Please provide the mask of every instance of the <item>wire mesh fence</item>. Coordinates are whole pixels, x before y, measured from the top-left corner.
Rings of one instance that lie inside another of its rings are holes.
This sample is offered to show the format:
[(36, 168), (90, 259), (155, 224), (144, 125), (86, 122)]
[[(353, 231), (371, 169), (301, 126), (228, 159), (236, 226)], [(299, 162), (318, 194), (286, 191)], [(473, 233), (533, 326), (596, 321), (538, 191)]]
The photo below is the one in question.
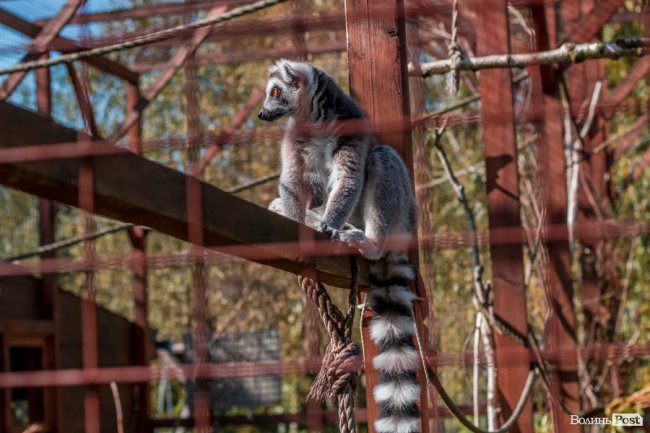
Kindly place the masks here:
[[(346, 304), (353, 274), (348, 257), (359, 252), (263, 209), (277, 196), (280, 162), (277, 154), (286, 126), (268, 126), (253, 118), (265, 96), (267, 65), (281, 57), (306, 59), (328, 71), (370, 114), (372, 122), (337, 121), (341, 135), (371, 131), (397, 148), (410, 166), (419, 208), (418, 238), (408, 245), (418, 266), (416, 312), (429, 371), (448, 393), (431, 392), (421, 431), (463, 431), (459, 417), (494, 431), (512, 413), (531, 370), (542, 377), (530, 390), (529, 404), (515, 421), (520, 431), (574, 431), (567, 413), (647, 410), (650, 343), (648, 339), (648, 210), (647, 82), (647, 11), (643, 1), (556, 2), (522, 1), (509, 2), (397, 1), (386, 9), (377, 3), (361, 18), (351, 1), (328, 1), (254, 2), (238, 0), (119, 2), (69, 0), (53, 2), (0, 2), (0, 129), (0, 349), (0, 431), (203, 431), (220, 429), (286, 432), (336, 430), (336, 402), (308, 401), (309, 385), (320, 370), (328, 341), (292, 275), (313, 269), (338, 305)], [(354, 417), (364, 430), (375, 431), (371, 376), (363, 356), (354, 356), (344, 369), (362, 374)], [(638, 43), (615, 59), (602, 47), (598, 58), (538, 61), (549, 50), (592, 42)], [(475, 58), (509, 51), (535, 58), (535, 64), (475, 72)], [(444, 76), (425, 77), (444, 59), (458, 79), (458, 93), (450, 93)], [(370, 346), (366, 321), (354, 328), (354, 340)], [(317, 135), (333, 125), (297, 125), (307, 137)], [(367, 261), (361, 260), (360, 285), (368, 288)], [(498, 389), (504, 399), (498, 415), (490, 392)], [(385, 247), (404, 245), (404, 238), (388, 238)], [(397, 55), (391, 57), (382, 44), (394, 44)]]

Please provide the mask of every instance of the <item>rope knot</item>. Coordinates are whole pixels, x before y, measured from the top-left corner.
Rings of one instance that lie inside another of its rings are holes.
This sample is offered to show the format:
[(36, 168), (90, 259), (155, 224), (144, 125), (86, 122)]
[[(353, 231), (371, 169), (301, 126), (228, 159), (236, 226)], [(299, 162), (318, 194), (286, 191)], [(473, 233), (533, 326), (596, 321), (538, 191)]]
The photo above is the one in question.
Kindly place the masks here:
[(460, 66), (463, 60), (464, 53), (459, 45), (456, 41), (452, 41), (449, 46), (448, 51), (448, 55), (450, 62), (450, 67), (451, 71), (447, 76), (447, 89), (450, 93), (455, 94), (457, 93), (459, 85), (460, 70)]
[(347, 314), (343, 314), (337, 306), (333, 304), (323, 284), (318, 281), (314, 271), (306, 268), (298, 280), (301, 288), (309, 300), (317, 307), (322, 321), (330, 338), (322, 363), (321, 368), (311, 388), (308, 399), (322, 400), (328, 397), (334, 400), (338, 406), (340, 433), (356, 433), (356, 425), (354, 417), (354, 400), (356, 385), (359, 356), (361, 352), (358, 346), (352, 339), (352, 330), (356, 298), (358, 290), (358, 264), (355, 257), (351, 257), (351, 280)]
[(446, 87), (449, 92), (454, 95), (457, 93), (459, 85), (459, 78), (460, 76), (459, 71), (460, 65), (463, 60), (463, 53), (457, 41), (458, 31), (458, 19), (459, 15), (458, 4), (458, 0), (454, 0), (452, 12), (451, 35), (448, 51), (448, 56), (450, 60), (450, 72), (447, 76), (447, 80)]
[(346, 392), (346, 388), (349, 384), (354, 388), (356, 385), (356, 375), (355, 371), (358, 366), (358, 357), (361, 353), (359, 346), (353, 340), (346, 343), (337, 343), (330, 341), (323, 359), (321, 368), (317, 376), (312, 385), (308, 398), (311, 399), (321, 401), (327, 398), (336, 399)]

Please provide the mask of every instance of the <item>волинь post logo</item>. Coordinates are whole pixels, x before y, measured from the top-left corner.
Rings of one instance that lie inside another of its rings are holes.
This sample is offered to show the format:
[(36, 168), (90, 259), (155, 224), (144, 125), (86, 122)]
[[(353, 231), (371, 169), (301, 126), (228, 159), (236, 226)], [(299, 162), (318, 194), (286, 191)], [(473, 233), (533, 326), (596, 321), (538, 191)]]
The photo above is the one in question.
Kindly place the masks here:
[(615, 413), (608, 417), (581, 417), (577, 415), (571, 415), (570, 424), (589, 425), (609, 425), (619, 427), (624, 427), (643, 426), (643, 419), (640, 414), (630, 413)]

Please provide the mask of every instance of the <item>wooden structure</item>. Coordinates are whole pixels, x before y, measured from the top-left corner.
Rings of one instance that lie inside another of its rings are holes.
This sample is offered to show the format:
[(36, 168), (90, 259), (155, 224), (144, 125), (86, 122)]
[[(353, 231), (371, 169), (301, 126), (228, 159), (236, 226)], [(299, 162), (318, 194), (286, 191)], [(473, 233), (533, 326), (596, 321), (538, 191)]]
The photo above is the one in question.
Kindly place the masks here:
[[(0, 184), (41, 197), (41, 244), (54, 241), (51, 199), (92, 213), (140, 225), (129, 232), (133, 248), (130, 265), (134, 278), (135, 331), (130, 336), (138, 350), (123, 362), (134, 369), (105, 369), (106, 345), (98, 335), (109, 316), (95, 306), (92, 274), (97, 262), (90, 243), (85, 250), (85, 263), (76, 270), (87, 272), (82, 300), (59, 294), (53, 276), (61, 264), (51, 255), (43, 254), (37, 269), (44, 274), (39, 287), (42, 296), (34, 296), (34, 279), (16, 279), (12, 284), (25, 284), (32, 299), (16, 298), (9, 305), (24, 309), (22, 320), (31, 320), (51, 358), (43, 365), (54, 370), (84, 367), (72, 375), (84, 389), (85, 432), (98, 433), (107, 411), (99, 385), (125, 377), (138, 385), (139, 410), (134, 415), (135, 432), (170, 425), (165, 421), (150, 420), (147, 383), (155, 376), (147, 367), (147, 273), (145, 239), (150, 228), (196, 245), (196, 262), (192, 287), (193, 329), (200, 335), (205, 329), (203, 247), (298, 274), (306, 266), (314, 267), (320, 280), (333, 286), (348, 287), (350, 275), (347, 247), (326, 240), (322, 235), (199, 180), (201, 169), (246, 119), (261, 97), (255, 94), (206, 152), (192, 176), (156, 164), (143, 157), (140, 122), (142, 113), (181, 67), (212, 63), (212, 59), (196, 59), (194, 54), (203, 41), (221, 38), (328, 29), (347, 30), (347, 45), (339, 38), (326, 46), (238, 54), (213, 61), (227, 63), (273, 56), (347, 50), (351, 92), (379, 127), (379, 136), (398, 151), (411, 168), (413, 164), (405, 21), (425, 18), (448, 19), (451, 2), (430, 5), (425, 2), (394, 0), (346, 0), (345, 13), (249, 22), (242, 26), (226, 24), (212, 35), (210, 26), (194, 32), (168, 62), (128, 67), (106, 57), (88, 57), (82, 61), (127, 83), (125, 120), (105, 142), (99, 136), (85, 85), (70, 67), (69, 71), (87, 130), (85, 134), (58, 124), (51, 119), (50, 79), (47, 68), (37, 71), (38, 114), (0, 100)], [(555, 432), (579, 431), (557, 404), (558, 398), (574, 412), (581, 409), (576, 356), (576, 323), (566, 218), (567, 198), (562, 155), (563, 134), (560, 76), (567, 72), (573, 92), (570, 113), (575, 118), (596, 81), (603, 78), (603, 67), (557, 66), (530, 67), (527, 72), (533, 79), (532, 108), (524, 116), (537, 127), (543, 204), (547, 210), (545, 226), (561, 226), (560, 235), (544, 242), (548, 252), (546, 287), (549, 303), (544, 346), (552, 371), (548, 402)], [(502, 69), (482, 71), (478, 82), (484, 142), (494, 313), (525, 339), (528, 329), (521, 227), (517, 136), (512, 71)], [(24, 59), (45, 58), (54, 50), (69, 52), (88, 47), (58, 34), (68, 22), (85, 23), (202, 9), (214, 17), (242, 0), (223, 0), (157, 5), (89, 14), (76, 12), (82, 1), (69, 0), (59, 15), (46, 22), (28, 22), (0, 8), (0, 23), (34, 39), (37, 53), (28, 53)], [(629, 19), (615, 12), (625, 3), (621, 0), (583, 1), (520, 0), (509, 3), (528, 13), (536, 35), (534, 51), (557, 47), (562, 40), (560, 30), (574, 43), (592, 41), (609, 19)], [(480, 55), (531, 50), (511, 33), (506, 0), (477, 0), (472, 2), (474, 23), (461, 25), (460, 31)], [(496, 334), (496, 355), (501, 422), (508, 417), (517, 403), (531, 365), (532, 351), (511, 336)], [(648, 57), (637, 60), (629, 79), (609, 93), (585, 142), (592, 151), (607, 139), (607, 120), (650, 68)], [(610, 197), (606, 180), (609, 152), (602, 152), (580, 162), (595, 190), (598, 212), (585, 194), (580, 197), (579, 222), (597, 222), (596, 215), (605, 211)], [(602, 293), (593, 250), (610, 248), (603, 239), (581, 244), (582, 293), (587, 321), (593, 321)], [(35, 386), (67, 385), (66, 376), (55, 370), (50, 376), (0, 374), (0, 385), (7, 400), (17, 377)], [(377, 380), (370, 365), (374, 349), (365, 328), (367, 407), (357, 418), (371, 420), (378, 414), (369, 391)], [(73, 366), (56, 361), (62, 358), (70, 320), (81, 324), (80, 345)], [(196, 417), (183, 423), (207, 430), (213, 421), (199, 390)], [(27, 326), (23, 322), (0, 323), (0, 344), (12, 348), (14, 332), (24, 333)], [(304, 423), (316, 430), (332, 415), (312, 406), (318, 420), (301, 417), (257, 417), (261, 420), (282, 419)], [(436, 431), (436, 422), (428, 422), (439, 410), (422, 393), (422, 432)], [(532, 433), (533, 411), (529, 401), (513, 431)], [(141, 89), (137, 71), (163, 69), (147, 89)], [(15, 73), (2, 85), (0, 99), (9, 95), (25, 74)], [(216, 374), (198, 353), (197, 380)], [(64, 301), (79, 317), (61, 317)], [(0, 264), (0, 275), (15, 272), (13, 265)], [(646, 156), (635, 170), (636, 178), (650, 161)], [(126, 135), (130, 150), (115, 144)], [(424, 336), (422, 322), (427, 308), (422, 308), (417, 317)], [(362, 263), (361, 286), (367, 283), (366, 270)], [(10, 348), (0, 364), (6, 370)], [(72, 390), (57, 389), (59, 399)], [(426, 241), (432, 233), (420, 233)], [(417, 249), (411, 257), (418, 263)]]
[[(35, 371), (56, 369), (77, 369), (82, 367), (83, 345), (81, 327), (81, 297), (57, 289), (52, 301), (58, 310), (66, 312), (55, 322), (46, 317), (51, 310), (44, 310), (42, 296), (44, 280), (28, 276), (0, 277), (0, 365), (5, 372)], [(58, 389), (46, 388), (20, 388), (4, 389), (0, 396), (0, 430), (9, 433), (23, 432), (28, 424), (38, 423), (45, 431), (84, 431), (83, 389), (66, 387)], [(134, 365), (136, 354), (123, 348), (132, 346), (135, 335), (135, 327), (133, 323), (102, 308), (97, 308), (98, 348), (98, 366), (102, 368)], [(104, 431), (116, 431), (115, 408), (113, 398), (107, 387), (100, 394), (100, 416), (97, 421)], [(132, 425), (136, 418), (135, 408), (136, 394), (133, 384), (119, 384), (121, 403), (125, 409), (124, 416), (124, 425)], [(150, 338), (143, 344), (148, 353), (152, 353)]]

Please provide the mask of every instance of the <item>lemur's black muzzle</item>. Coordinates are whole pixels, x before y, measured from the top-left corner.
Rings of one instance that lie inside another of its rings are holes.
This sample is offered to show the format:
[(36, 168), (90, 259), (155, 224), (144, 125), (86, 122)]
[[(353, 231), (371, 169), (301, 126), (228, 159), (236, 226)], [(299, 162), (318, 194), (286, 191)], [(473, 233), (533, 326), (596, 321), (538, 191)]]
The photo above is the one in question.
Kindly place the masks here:
[(263, 109), (261, 109), (258, 114), (258, 118), (261, 120), (267, 121), (271, 120), (271, 115), (270, 111)]

